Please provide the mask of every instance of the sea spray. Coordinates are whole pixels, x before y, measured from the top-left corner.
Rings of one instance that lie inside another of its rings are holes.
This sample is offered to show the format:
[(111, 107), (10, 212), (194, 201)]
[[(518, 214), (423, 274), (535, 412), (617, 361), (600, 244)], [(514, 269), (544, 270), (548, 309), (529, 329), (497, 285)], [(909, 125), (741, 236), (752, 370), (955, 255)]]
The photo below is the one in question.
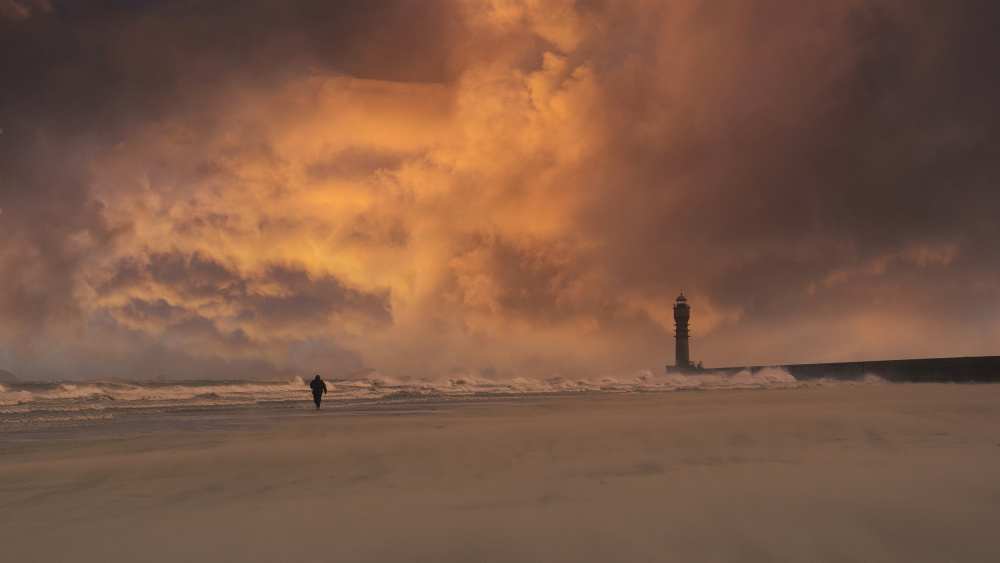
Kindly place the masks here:
[[(846, 382), (829, 379), (797, 381), (786, 372), (775, 368), (756, 372), (744, 371), (732, 374), (707, 371), (694, 374), (655, 374), (648, 370), (589, 378), (575, 378), (559, 375), (541, 379), (526, 377), (501, 378), (472, 373), (457, 376), (453, 373), (439, 378), (418, 379), (386, 376), (374, 371), (361, 378), (347, 380), (327, 379), (330, 392), (327, 402), (425, 400), (430, 398), (449, 399), (579, 393), (588, 392), (619, 393), (667, 392), (679, 390), (746, 389), (778, 389), (802, 387), (885, 384), (873, 376), (857, 382)], [(37, 382), (10, 383), (0, 387), (0, 423), (30, 418), (32, 413), (75, 413), (84, 418), (100, 411), (126, 412), (154, 409), (158, 411), (244, 407), (276, 408), (298, 406), (308, 401), (308, 390), (302, 378), (283, 381), (211, 380), (161, 381), (120, 381), (116, 380)]]
[(68, 439), (91, 435), (117, 435), (123, 432), (144, 432), (164, 428), (212, 428), (253, 427), (255, 418), (284, 411), (291, 413), (323, 413), (372, 407), (408, 410), (442, 404), (584, 394), (630, 394), (737, 389), (781, 389), (886, 385), (884, 381), (872, 376), (855, 382), (826, 379), (797, 381), (779, 368), (755, 372), (743, 371), (733, 374), (706, 371), (693, 374), (659, 374), (646, 370), (587, 378), (558, 374), (544, 378), (520, 377), (505, 378), (489, 374), (453, 372), (436, 378), (391, 377), (373, 370), (353, 379), (326, 378), (329, 391), (321, 411), (314, 410), (307, 384), (301, 378), (279, 381), (215, 380), (128, 381), (114, 380), (5, 383), (0, 389), (0, 441), (18, 441), (62, 437)]

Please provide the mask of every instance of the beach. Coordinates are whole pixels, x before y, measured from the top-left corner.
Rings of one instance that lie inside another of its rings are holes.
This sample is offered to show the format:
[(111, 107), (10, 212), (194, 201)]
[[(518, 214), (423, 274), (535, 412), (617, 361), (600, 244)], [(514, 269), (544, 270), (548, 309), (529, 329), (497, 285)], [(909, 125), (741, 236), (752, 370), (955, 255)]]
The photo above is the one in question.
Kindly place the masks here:
[(389, 402), (356, 409), (335, 404), (316, 412), (303, 392), (303, 408), (246, 414), (244, 424), (159, 429), (0, 443), (0, 549), (8, 561), (831, 561), (994, 561), (1000, 550), (1000, 385), (895, 384), (851, 387), (616, 393), (443, 402)]

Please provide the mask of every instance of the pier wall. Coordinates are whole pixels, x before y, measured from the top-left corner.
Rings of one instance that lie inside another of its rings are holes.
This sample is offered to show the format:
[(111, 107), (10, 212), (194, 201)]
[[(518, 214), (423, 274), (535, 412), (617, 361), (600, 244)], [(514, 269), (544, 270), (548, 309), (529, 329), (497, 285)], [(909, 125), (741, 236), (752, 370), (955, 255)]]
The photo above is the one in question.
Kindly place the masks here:
[[(716, 368), (705, 368), (703, 372), (737, 373), (744, 370), (749, 370), (754, 373), (767, 368), (781, 368), (798, 380), (807, 380), (827, 377), (840, 380), (861, 380), (867, 375), (873, 375), (891, 382), (1000, 382), (1000, 356), (988, 356), (984, 357), (966, 357), (910, 359), (850, 362), (802, 364)], [(667, 372), (672, 372), (675, 368), (669, 366)]]

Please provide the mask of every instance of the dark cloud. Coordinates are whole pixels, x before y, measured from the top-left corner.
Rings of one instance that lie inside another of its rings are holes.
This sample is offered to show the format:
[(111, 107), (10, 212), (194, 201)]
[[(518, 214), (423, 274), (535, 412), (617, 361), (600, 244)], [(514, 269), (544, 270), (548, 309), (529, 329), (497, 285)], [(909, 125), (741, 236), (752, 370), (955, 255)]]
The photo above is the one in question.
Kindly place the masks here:
[(341, 315), (361, 317), (373, 326), (385, 324), (392, 320), (388, 291), (369, 293), (349, 288), (333, 277), (325, 276), (316, 279), (303, 269), (285, 266), (271, 266), (261, 280), (266, 284), (276, 284), (280, 289), (280, 296), (263, 295), (256, 293), (248, 295), (247, 299), (265, 320), (290, 322), (317, 316)]
[(982, 0), (892, 2), (863, 0), (654, 3), (624, 2), (247, 2), (0, 2), (0, 315), (0, 357), (37, 358), (59, 341), (76, 341), (79, 350), (58, 362), (125, 366), (137, 373), (160, 361), (199, 373), (273, 369), (315, 360), (394, 369), (473, 367), (499, 373), (657, 365), (670, 360), (670, 302), (681, 289), (693, 299), (694, 356), (711, 364), (863, 359), (868, 357), (995, 353), (1000, 297), (997, 220), (1000, 174), (1000, 4)]
[[(984, 101), (1000, 95), (996, 42), (984, 21), (1000, 23), (995, 6), (982, 2), (897, 4), (845, 3), (823, 6), (814, 2), (771, 18), (764, 9), (751, 18), (731, 19), (735, 6), (693, 24), (690, 33), (705, 52), (693, 57), (707, 77), (664, 74), (681, 42), (661, 34), (660, 57), (641, 66), (623, 66), (607, 91), (612, 106), (610, 159), (598, 184), (613, 187), (599, 197), (586, 221), (608, 245), (606, 260), (628, 286), (666, 284), (687, 289), (719, 305), (744, 309), (743, 325), (750, 331), (756, 319), (775, 315), (789, 322), (816, 313), (822, 316), (824, 299), (836, 300), (839, 307), (870, 306), (871, 300), (816, 294), (804, 300), (810, 282), (917, 246), (956, 245), (959, 253), (947, 268), (952, 280), (996, 271), (993, 234), (1000, 197), (993, 187), (1000, 178), (997, 109)], [(884, 274), (900, 283), (921, 283), (926, 272), (914, 262), (903, 261)], [(675, 123), (649, 135), (658, 111), (667, 111)], [(921, 291), (909, 305), (916, 310), (932, 297)], [(858, 292), (871, 285), (872, 279), (851, 279)], [(964, 300), (963, 292), (951, 290), (946, 298)]]
[[(392, 321), (387, 292), (368, 293), (352, 289), (330, 276), (315, 277), (302, 268), (273, 265), (260, 274), (244, 274), (198, 253), (190, 254), (153, 252), (143, 264), (129, 259), (120, 263), (107, 282), (99, 286), (99, 291), (106, 296), (115, 296), (134, 292), (172, 295), (185, 303), (207, 299), (238, 311), (236, 319), (267, 324), (296, 324), (342, 316), (359, 317), (376, 326)], [(179, 316), (186, 320), (194, 318), (174, 311), (185, 309), (169, 303), (167, 299), (161, 297), (151, 300), (133, 298), (125, 307), (126, 314), (134, 318), (171, 320)]]
[(357, 147), (351, 147), (333, 157), (309, 166), (307, 172), (313, 181), (320, 182), (333, 178), (365, 178), (377, 171), (387, 169), (398, 169), (404, 161), (402, 155), (389, 152), (378, 152)]

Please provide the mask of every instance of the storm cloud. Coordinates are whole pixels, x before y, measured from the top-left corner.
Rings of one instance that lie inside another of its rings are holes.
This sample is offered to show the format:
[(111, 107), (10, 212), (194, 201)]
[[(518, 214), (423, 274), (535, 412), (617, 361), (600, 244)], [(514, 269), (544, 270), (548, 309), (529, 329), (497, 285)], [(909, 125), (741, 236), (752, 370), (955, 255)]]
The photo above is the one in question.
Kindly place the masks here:
[(449, 372), (538, 376), (613, 373), (672, 364), (672, 302), (683, 289), (692, 306), (692, 358), (713, 366), (995, 354), (1000, 335), (1000, 252), (997, 229), (1000, 188), (1000, 7), (989, 1), (624, 1), (445, 0), (422, 2), (75, 2), (1, 0), (0, 25), (0, 366), (27, 378), (94, 376), (260, 376), (291, 370), (345, 374), (368, 367), (395, 376), (429, 376)]

